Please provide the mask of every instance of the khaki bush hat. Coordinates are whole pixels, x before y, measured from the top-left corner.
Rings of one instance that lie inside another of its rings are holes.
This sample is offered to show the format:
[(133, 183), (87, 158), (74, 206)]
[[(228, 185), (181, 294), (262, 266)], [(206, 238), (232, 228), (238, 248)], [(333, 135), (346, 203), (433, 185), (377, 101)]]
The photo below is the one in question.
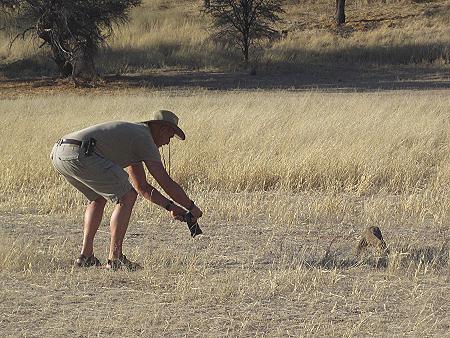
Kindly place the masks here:
[(182, 139), (180, 140), (185, 140), (185, 133), (178, 126), (178, 118), (173, 112), (166, 110), (159, 110), (154, 112), (150, 120), (144, 121), (145, 123), (149, 124), (153, 123), (160, 124), (172, 127), (177, 138)]

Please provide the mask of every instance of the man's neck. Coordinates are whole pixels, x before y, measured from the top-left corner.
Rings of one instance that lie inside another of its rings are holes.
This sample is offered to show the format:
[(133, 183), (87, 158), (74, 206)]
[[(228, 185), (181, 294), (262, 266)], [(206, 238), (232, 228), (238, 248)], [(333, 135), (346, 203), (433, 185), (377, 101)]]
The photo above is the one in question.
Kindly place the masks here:
[(158, 136), (160, 132), (160, 127), (154, 124), (149, 124), (150, 133), (152, 137), (154, 142), (158, 148), (162, 146), (158, 143), (159, 142), (159, 138)]

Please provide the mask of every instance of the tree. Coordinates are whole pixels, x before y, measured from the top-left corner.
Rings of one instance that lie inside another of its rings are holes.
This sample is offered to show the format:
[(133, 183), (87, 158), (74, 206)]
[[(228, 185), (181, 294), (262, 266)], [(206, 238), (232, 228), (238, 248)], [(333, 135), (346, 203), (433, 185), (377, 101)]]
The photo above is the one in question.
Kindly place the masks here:
[(113, 32), (113, 25), (127, 22), (130, 9), (141, 4), (141, 0), (0, 0), (0, 8), (6, 16), (7, 27), (20, 33), (12, 40), (11, 44), (19, 37), (24, 38), (26, 34), (33, 34), (44, 42), (40, 46), (48, 45), (52, 52), (54, 61), (57, 65), (61, 75), (65, 77), (72, 75), (75, 80), (94, 80), (97, 76), (94, 61), (98, 49)]
[(211, 0), (208, 8), (204, 10), (214, 18), (214, 26), (216, 30), (215, 36), (220, 39), (230, 42), (240, 49), (243, 55), (245, 62), (249, 63), (250, 51), (256, 41), (266, 38), (274, 37), (278, 32), (271, 26), (281, 20), (279, 16), (283, 11), (281, 5), (281, 1), (273, 0)]
[(335, 17), (337, 26), (342, 24), (345, 23), (345, 0), (336, 0), (336, 12)]

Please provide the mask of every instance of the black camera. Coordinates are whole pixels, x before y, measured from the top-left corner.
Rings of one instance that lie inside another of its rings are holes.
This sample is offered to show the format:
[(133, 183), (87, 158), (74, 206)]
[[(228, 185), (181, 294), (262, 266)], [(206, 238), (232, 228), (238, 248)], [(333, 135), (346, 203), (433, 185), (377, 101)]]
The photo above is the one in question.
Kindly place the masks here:
[(199, 225), (197, 221), (190, 211), (184, 216), (184, 220), (187, 224), (191, 234), (191, 237), (194, 238), (198, 235), (202, 234), (202, 230), (201, 230)]

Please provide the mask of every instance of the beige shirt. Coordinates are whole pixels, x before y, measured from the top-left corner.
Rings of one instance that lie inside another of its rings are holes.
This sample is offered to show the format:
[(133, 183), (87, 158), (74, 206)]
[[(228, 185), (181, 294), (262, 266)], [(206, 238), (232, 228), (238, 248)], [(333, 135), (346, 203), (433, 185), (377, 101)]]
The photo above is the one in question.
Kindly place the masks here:
[(117, 164), (123, 168), (128, 166), (133, 163), (140, 162), (145, 160), (156, 161), (161, 161), (160, 153), (152, 138), (150, 130), (145, 123), (115, 122), (108, 122), (89, 127), (66, 135), (62, 138), (68, 139), (85, 140), (92, 138), (96, 139), (95, 153), (108, 159)]

